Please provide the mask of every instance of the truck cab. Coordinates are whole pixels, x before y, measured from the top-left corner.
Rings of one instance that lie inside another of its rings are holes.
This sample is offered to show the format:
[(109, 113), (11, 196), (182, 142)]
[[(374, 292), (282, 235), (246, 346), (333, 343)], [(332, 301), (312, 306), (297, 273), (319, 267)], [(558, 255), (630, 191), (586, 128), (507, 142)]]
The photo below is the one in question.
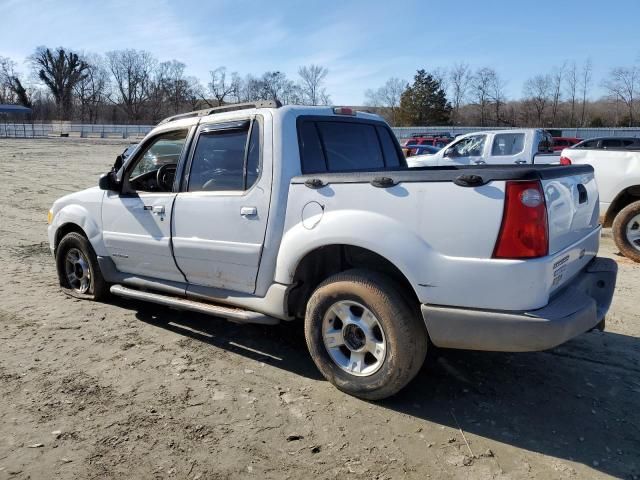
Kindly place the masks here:
[[(553, 154), (553, 140), (549, 133), (541, 129), (511, 129), (507, 130), (483, 131), (461, 135), (435, 155), (418, 155), (411, 157), (407, 160), (410, 167), (429, 166), (477, 165), (489, 164), (500, 165), (518, 164), (524, 165), (533, 163), (534, 157)], [(539, 157), (537, 163), (541, 163)]]

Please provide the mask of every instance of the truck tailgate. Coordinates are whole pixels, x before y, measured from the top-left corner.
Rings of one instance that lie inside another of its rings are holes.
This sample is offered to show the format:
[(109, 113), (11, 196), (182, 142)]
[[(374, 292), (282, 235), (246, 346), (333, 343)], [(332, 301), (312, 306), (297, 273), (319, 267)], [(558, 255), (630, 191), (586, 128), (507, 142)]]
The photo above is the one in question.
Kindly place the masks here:
[(598, 227), (599, 210), (598, 201), (598, 191), (593, 172), (589, 173), (580, 173), (546, 180), (542, 178), (542, 183), (545, 194), (547, 209), (549, 233), (549, 254), (552, 255), (577, 242)]

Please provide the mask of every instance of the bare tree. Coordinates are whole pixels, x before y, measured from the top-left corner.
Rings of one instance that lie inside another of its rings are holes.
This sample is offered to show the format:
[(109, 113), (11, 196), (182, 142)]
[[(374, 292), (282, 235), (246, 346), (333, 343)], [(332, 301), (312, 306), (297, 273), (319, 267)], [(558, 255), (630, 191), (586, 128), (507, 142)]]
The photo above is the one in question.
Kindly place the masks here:
[(239, 93), (239, 100), (242, 102), (251, 102), (263, 99), (263, 95), (264, 87), (262, 80), (258, 78), (251, 74), (247, 74), (245, 78), (241, 80), (240, 84)]
[(397, 116), (402, 94), (407, 89), (407, 82), (395, 77), (387, 80), (384, 85), (375, 90), (369, 89), (365, 91), (366, 103), (371, 106), (388, 108), (391, 113), (391, 123), (395, 125), (398, 119)]
[[(237, 73), (233, 72), (228, 78), (227, 74), (226, 67), (218, 67), (210, 72), (210, 81), (208, 84), (208, 88), (210, 93), (216, 101), (216, 105), (211, 105), (209, 101), (204, 100), (211, 106), (215, 106), (222, 105), (226, 103), (232, 103), (238, 101), (240, 85), (240, 78)], [(230, 102), (226, 102), (226, 100), (230, 100)]]
[(546, 109), (548, 105), (552, 100), (552, 95), (553, 89), (551, 76), (547, 74), (548, 75), (537, 75), (529, 79), (525, 82), (523, 92), (525, 99), (535, 110), (537, 117), (537, 126), (543, 126), (543, 120)]
[(78, 54), (59, 47), (54, 50), (44, 47), (38, 47), (30, 59), (39, 79), (47, 86), (54, 98), (59, 116), (64, 120), (70, 119), (72, 107), (73, 88), (86, 77), (88, 65), (82, 60)]
[(120, 106), (125, 112), (130, 120), (138, 121), (142, 118), (145, 106), (149, 98), (153, 75), (157, 62), (149, 52), (139, 50), (127, 49), (129, 50), (112, 51), (107, 53), (108, 64), (115, 83), (115, 94), (111, 101)]
[(300, 88), (301, 90), (303, 103), (309, 105), (319, 105), (328, 103), (329, 97), (323, 85), (329, 70), (325, 67), (313, 64), (308, 66), (303, 66), (298, 69), (298, 74), (300, 78)]
[(87, 65), (86, 74), (84, 78), (74, 86), (74, 93), (80, 104), (80, 120), (92, 123), (97, 123), (98, 112), (99, 108), (107, 102), (107, 98), (109, 85), (109, 73), (101, 56), (97, 55), (83, 55), (83, 59)]
[(298, 86), (288, 79), (283, 72), (275, 71), (270, 72), (265, 72), (261, 78), (261, 82), (262, 90), (261, 95), (262, 99), (280, 101), (284, 104), (292, 104), (301, 103), (301, 92)]
[(188, 106), (191, 111), (198, 109), (201, 103), (201, 99), (204, 94), (204, 89), (197, 77), (187, 77), (186, 79), (185, 100)]
[(567, 73), (565, 77), (566, 88), (566, 92), (569, 99), (570, 105), (570, 117), (569, 126), (575, 126), (576, 108), (576, 102), (578, 83), (578, 68), (574, 60), (567, 69)]
[(449, 82), (450, 86), (453, 110), (452, 121), (457, 122), (459, 118), (459, 111), (462, 104), (466, 99), (472, 79), (471, 69), (467, 63), (456, 63), (449, 71)]
[(484, 67), (477, 70), (472, 78), (471, 89), (473, 98), (476, 105), (479, 109), (480, 119), (480, 126), (486, 126), (487, 122), (488, 110), (491, 104), (492, 94), (492, 84), (496, 75), (494, 70), (488, 67)]
[(33, 106), (30, 97), (30, 96), (19, 77), (15, 69), (16, 63), (8, 57), (0, 57), (0, 103), (13, 103), (17, 102), (24, 106), (29, 107)]
[(563, 80), (567, 68), (567, 64), (565, 61), (562, 66), (558, 68), (556, 68), (551, 77), (552, 89), (552, 118), (551, 123), (554, 127), (556, 125), (556, 121), (561, 95)]
[(504, 122), (501, 115), (501, 108), (506, 102), (506, 97), (504, 91), (505, 87), (505, 83), (496, 71), (492, 70), (489, 78), (490, 98), (494, 104), (496, 125), (499, 125)]
[(592, 71), (593, 67), (592, 64), (591, 59), (588, 58), (583, 65), (581, 73), (580, 86), (582, 95), (581, 118), (580, 124), (583, 128), (585, 125), (586, 108), (587, 98), (592, 78)]
[(627, 107), (628, 126), (634, 125), (634, 113), (637, 90), (640, 82), (640, 71), (636, 65), (629, 67), (619, 67), (612, 69), (607, 80), (603, 84), (613, 98), (618, 99)]

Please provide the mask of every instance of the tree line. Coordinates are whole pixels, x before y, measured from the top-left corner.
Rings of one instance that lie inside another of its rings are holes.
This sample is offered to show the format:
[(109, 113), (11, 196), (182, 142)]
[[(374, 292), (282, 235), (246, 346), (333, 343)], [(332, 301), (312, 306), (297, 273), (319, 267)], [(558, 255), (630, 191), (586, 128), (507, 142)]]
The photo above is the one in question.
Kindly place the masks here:
[(640, 66), (636, 65), (612, 68), (599, 84), (606, 93), (596, 100), (591, 99), (594, 83), (592, 61), (588, 59), (581, 64), (567, 61), (544, 74), (536, 74), (524, 82), (520, 98), (510, 100), (506, 93), (507, 82), (495, 69), (488, 67), (473, 69), (466, 63), (458, 63), (449, 68), (436, 68), (430, 71), (418, 70), (411, 83), (392, 76), (382, 87), (365, 91), (366, 104), (387, 118), (390, 123), (400, 126), (433, 125), (453, 125), (517, 127), (623, 127), (640, 126), (639, 106), (637, 97), (640, 92)]
[[(110, 51), (103, 55), (78, 52), (63, 48), (39, 47), (25, 60), (30, 69), (26, 75), (19, 73), (15, 60), (0, 56), (0, 103), (22, 104), (33, 109), (33, 119), (37, 121), (68, 120), (90, 123), (117, 123), (152, 124), (173, 114), (231, 103), (265, 100), (278, 100), (285, 104), (322, 105), (331, 104), (331, 99), (326, 87), (328, 68), (318, 65), (300, 66), (294, 79), (276, 70), (257, 75), (249, 73), (243, 76), (222, 66), (211, 69), (205, 82), (186, 74), (186, 65), (178, 60), (160, 61), (148, 51), (132, 49)], [(411, 82), (393, 77), (382, 86), (364, 91), (366, 108), (381, 114), (394, 126), (440, 125), (575, 127), (640, 126), (637, 97), (640, 86), (640, 65), (613, 67), (598, 84), (594, 80), (592, 62), (588, 59), (581, 63), (567, 61), (545, 73), (535, 75), (525, 81), (519, 98), (508, 98), (506, 91), (507, 81), (492, 67), (471, 68), (469, 64), (457, 63), (448, 68), (418, 69)], [(595, 100), (591, 97), (595, 86), (600, 86), (606, 94)]]
[(290, 79), (281, 71), (268, 71), (259, 76), (249, 74), (243, 77), (235, 72), (229, 72), (223, 66), (212, 69), (208, 81), (204, 85), (198, 78), (186, 75), (186, 65), (178, 60), (160, 61), (147, 51), (132, 49), (111, 51), (103, 55), (82, 53), (63, 48), (38, 47), (27, 59), (30, 70), (29, 75), (21, 75), (14, 60), (0, 56), (0, 103), (20, 104), (33, 109), (33, 119), (42, 121), (57, 120), (93, 123), (112, 123), (153, 124), (168, 116), (188, 111), (232, 103), (266, 100), (278, 100), (285, 104), (321, 105), (331, 103), (325, 85), (328, 69), (318, 65), (299, 66), (296, 79)]

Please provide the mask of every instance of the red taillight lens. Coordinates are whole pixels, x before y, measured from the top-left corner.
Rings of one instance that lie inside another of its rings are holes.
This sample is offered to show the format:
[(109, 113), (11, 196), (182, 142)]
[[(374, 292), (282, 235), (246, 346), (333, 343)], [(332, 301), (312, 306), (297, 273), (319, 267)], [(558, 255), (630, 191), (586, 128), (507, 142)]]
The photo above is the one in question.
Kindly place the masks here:
[(571, 165), (572, 163), (570, 158), (563, 156), (561, 156), (560, 159), (560, 165)]
[(537, 181), (508, 181), (506, 185), (505, 205), (501, 227), (492, 258), (512, 259), (533, 258), (546, 256), (548, 252), (548, 227), (546, 205), (541, 184)]
[(334, 107), (333, 112), (334, 110), (334, 114), (341, 115), (349, 115), (354, 116), (356, 115), (356, 111), (354, 109), (347, 107)]

